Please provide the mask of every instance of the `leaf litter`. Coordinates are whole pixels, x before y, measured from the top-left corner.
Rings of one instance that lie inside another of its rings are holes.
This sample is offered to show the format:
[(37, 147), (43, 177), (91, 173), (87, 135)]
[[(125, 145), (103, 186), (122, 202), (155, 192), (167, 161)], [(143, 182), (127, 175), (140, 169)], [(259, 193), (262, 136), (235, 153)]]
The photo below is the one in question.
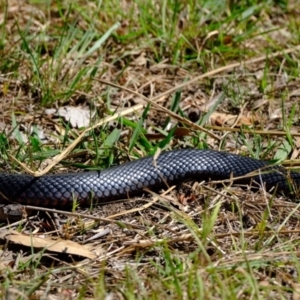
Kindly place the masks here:
[[(287, 244), (299, 239), (298, 219), (299, 213), (298, 204), (265, 192), (263, 188), (257, 194), (249, 190), (230, 186), (220, 189), (212, 185), (184, 183), (180, 188), (179, 195), (173, 191), (153, 202), (153, 198), (145, 197), (122, 202), (112, 203), (89, 210), (81, 209), (83, 216), (64, 216), (63, 211), (56, 221), (50, 213), (39, 214), (23, 219), (22, 229), (17, 232), (12, 231), (21, 223), (12, 224), (9, 233), (2, 231), (1, 236), (5, 233), (3, 244), (8, 243), (2, 254), (7, 255), (12, 254), (10, 259), (0, 264), (15, 270), (20, 268), (19, 255), (25, 258), (40, 252), (38, 270), (42, 273), (49, 264), (49, 255), (56, 253), (56, 260), (52, 257), (58, 277), (54, 273), (49, 275), (48, 283), (53, 293), (58, 286), (71, 285), (70, 291), (79, 291), (80, 287), (72, 284), (75, 279), (96, 281), (99, 275), (99, 268), (105, 270), (109, 288), (114, 291), (114, 296), (123, 299), (113, 287), (116, 282), (126, 280), (125, 270), (129, 266), (135, 267), (149, 289), (155, 289), (151, 276), (154, 262), (163, 266), (166, 262), (165, 244), (170, 249), (175, 260), (178, 254), (183, 263), (182, 268), (190, 266), (189, 255), (205, 249), (198, 257), (200, 278), (207, 278), (205, 288), (213, 290), (214, 281), (209, 278), (209, 260), (215, 266), (231, 269), (237, 264), (236, 275), (246, 271), (242, 239), (246, 239), (247, 249), (247, 261), (250, 265), (261, 264), (261, 268), (255, 269), (255, 277), (261, 285), (271, 287), (269, 297), (278, 298), (275, 287), (285, 285), (295, 289), (282, 292), (297, 299), (297, 268), (294, 264), (292, 256), (299, 257), (298, 244)], [(20, 60), (19, 74), (1, 73), (0, 80), (2, 109), (0, 113), (3, 129), (9, 139), (11, 153), (22, 153), (17, 157), (34, 169), (39, 169), (40, 161), (29, 161), (25, 146), (35, 138), (39, 141), (45, 140), (60, 151), (66, 141), (71, 144), (81, 132), (78, 128), (91, 126), (110, 112), (117, 112), (146, 102), (143, 97), (154, 98), (157, 104), (170, 108), (173, 95), (163, 93), (205, 72), (188, 60), (173, 66), (168, 57), (158, 62), (151, 48), (142, 44), (138, 49), (135, 43), (123, 46), (108, 38), (104, 49), (92, 46), (84, 63), (78, 65), (76, 57), (81, 57), (74, 39), (71, 44), (72, 54), (57, 61), (50, 55), (54, 45), (50, 36), (44, 36), (49, 42), (45, 55), (46, 60), (40, 71), (44, 77), (50, 76), (48, 82), (58, 102), (47, 104), (53, 111), (39, 105), (48, 87), (38, 85), (32, 66), (27, 59)], [(295, 51), (268, 61), (267, 56), (259, 62), (240, 66), (202, 80), (194, 82), (180, 89), (180, 109), (174, 113), (187, 112), (191, 107), (202, 108), (196, 113), (197, 121), (204, 117), (212, 101), (225, 91), (225, 98), (215, 107), (205, 125), (242, 129), (237, 135), (234, 131), (218, 130), (213, 131), (222, 143), (214, 138), (207, 138), (204, 146), (242, 153), (250, 153), (254, 156), (264, 154), (266, 159), (276, 157), (280, 159), (300, 157), (297, 151), (292, 154), (285, 136), (274, 136), (275, 147), (270, 146), (273, 138), (260, 138), (257, 143), (251, 134), (257, 129), (267, 133), (273, 130), (299, 132), (299, 107), (298, 78), (281, 70), (294, 61), (299, 61), (299, 53)], [(20, 24), (26, 24), (29, 19), (33, 21), (28, 28), (29, 33), (40, 35), (45, 29), (54, 30), (47, 22), (42, 7), (11, 1), (7, 11), (7, 20), (5, 25), (14, 39), (7, 39), (6, 50), (11, 47), (19, 35), (14, 24), (16, 17)], [(170, 117), (171, 128), (181, 123), (164, 111), (152, 107), (143, 124), (145, 135), (159, 135), (162, 139), (166, 133), (158, 130)], [(278, 17), (274, 18), (265, 11), (256, 19), (261, 25), (261, 31), (266, 32), (287, 21), (279, 8), (273, 9), (278, 12)], [(112, 87), (94, 79), (87, 85), (89, 69), (79, 80), (82, 85), (76, 86), (76, 77), (82, 66), (99, 64), (95, 79), (117, 82), (120, 88)], [(140, 149), (134, 149), (133, 153), (125, 153), (129, 135), (125, 132), (113, 146), (124, 151), (119, 162), (142, 155), (145, 144), (139, 142)], [(268, 44), (268, 39), (258, 34), (245, 42), (245, 48), (253, 49), (253, 56), (259, 56)], [(188, 134), (184, 130), (179, 139), (171, 141), (169, 148), (195, 146), (187, 136), (202, 140), (194, 129), (188, 127)], [(270, 32), (266, 37), (282, 42), (281, 46), (288, 47), (291, 35), (287, 28)], [(105, 124), (108, 132), (129, 121), (138, 123), (142, 112), (138, 110), (126, 115), (121, 125), (114, 120)], [(218, 30), (201, 41), (205, 51), (217, 41)], [(94, 162), (86, 152), (78, 153), (86, 153), (70, 161), (84, 165)], [(216, 57), (225, 57), (211, 55), (207, 61), (211, 61), (210, 70), (223, 65)], [(98, 226), (106, 226), (110, 232), (102, 237), (94, 238)], [(12, 160), (4, 165), (6, 171), (23, 171), (17, 164), (11, 169)], [(120, 35), (129, 31), (128, 22), (122, 22), (118, 30)], [(287, 129), (281, 124), (284, 116), (289, 116), (291, 126)], [(69, 266), (70, 261), (76, 266), (68, 271), (58, 271), (61, 266)], [(86, 20), (79, 14), (78, 26), (85, 28)], [(232, 43), (234, 38), (235, 32), (228, 32), (227, 43)], [(67, 170), (62, 164), (58, 164), (53, 171), (58, 172)], [(60, 82), (48, 70), (52, 63)], [(22, 276), (23, 280), (34, 278), (24, 270)], [(257, 17), (253, 7), (243, 12)], [(32, 38), (32, 45), (41, 46), (41, 40)], [(61, 22), (55, 15), (55, 5), (52, 9), (53, 21)], [(43, 135), (35, 134), (33, 130), (38, 125)], [(76, 92), (68, 90), (69, 85), (74, 83)], [(104, 220), (91, 220), (88, 216), (95, 217), (101, 216)], [(84, 139), (90, 140), (94, 137), (85, 132)], [(142, 97), (121, 88), (127, 88), (139, 93)], [(2, 24), (6, 18), (3, 13), (0, 17)], [(101, 63), (96, 57), (102, 52)], [(93, 288), (88, 288), (88, 295), (93, 293)], [(12, 111), (17, 123), (12, 122)], [(37, 294), (46, 288), (42, 285)], [(96, 134), (101, 135), (104, 131), (98, 130)], [(92, 155), (98, 152), (92, 147)], [(138, 261), (134, 258), (141, 253)]]

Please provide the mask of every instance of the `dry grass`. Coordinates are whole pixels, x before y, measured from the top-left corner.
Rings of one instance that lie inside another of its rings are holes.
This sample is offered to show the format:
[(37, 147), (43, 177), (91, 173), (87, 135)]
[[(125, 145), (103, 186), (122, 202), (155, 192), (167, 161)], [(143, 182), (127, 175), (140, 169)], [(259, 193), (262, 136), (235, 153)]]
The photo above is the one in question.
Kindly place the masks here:
[[(43, 171), (64, 172), (71, 170), (103, 168), (154, 153), (157, 148), (170, 149), (188, 147), (220, 149), (262, 159), (271, 159), (296, 165), (300, 148), (299, 125), (300, 108), (299, 79), (299, 41), (300, 7), (297, 1), (229, 1), (217, 7), (214, 1), (107, 1), (99, 2), (77, 0), (52, 3), (41, 1), (0, 1), (0, 94), (2, 106), (0, 113), (0, 145), (2, 169), (10, 172), (24, 171), (42, 175)], [(198, 298), (213, 299), (299, 299), (299, 203), (266, 193), (263, 188), (258, 192), (226, 183), (222, 188), (209, 184), (189, 182), (162, 195), (154, 194), (135, 199), (108, 204), (91, 209), (78, 208), (73, 212), (53, 212), (43, 209), (11, 225), (4, 222), (0, 232), (2, 248), (0, 264), (1, 296), (16, 299), (50, 298), (61, 299), (81, 298), (114, 299), (194, 299)], [(87, 107), (92, 115), (89, 129), (74, 128), (62, 117), (45, 113), (45, 108), (58, 108), (64, 106)], [(86, 248), (94, 255), (92, 259), (48, 248), (47, 239), (55, 237), (78, 248), (78, 255)], [(48, 250), (36, 244), (38, 237), (43, 238)], [(32, 236), (32, 245), (26, 245), (25, 236)]]

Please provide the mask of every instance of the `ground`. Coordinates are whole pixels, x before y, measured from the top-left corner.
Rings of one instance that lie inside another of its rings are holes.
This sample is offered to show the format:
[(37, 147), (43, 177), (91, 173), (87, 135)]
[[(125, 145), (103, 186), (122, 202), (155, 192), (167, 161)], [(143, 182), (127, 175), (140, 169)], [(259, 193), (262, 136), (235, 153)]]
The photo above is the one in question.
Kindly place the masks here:
[[(241, 1), (186, 0), (84, 1), (12, 1), (0, 1), (0, 96), (2, 107), (0, 114), (0, 136), (1, 168), (3, 172), (41, 174), (101, 169), (165, 150), (185, 148), (216, 149), (281, 164), (290, 169), (299, 166), (300, 130), (300, 53), (300, 5), (297, 0)], [(1, 298), (20, 299), (163, 299), (300, 299), (299, 228), (299, 196), (289, 197), (266, 191), (263, 185), (257, 192), (246, 186), (237, 186), (230, 180), (221, 184), (198, 182), (194, 180), (160, 191), (152, 191), (134, 198), (92, 207), (75, 206), (67, 211), (21, 206), (18, 218), (3, 218), (0, 231), (1, 251), (0, 292)]]

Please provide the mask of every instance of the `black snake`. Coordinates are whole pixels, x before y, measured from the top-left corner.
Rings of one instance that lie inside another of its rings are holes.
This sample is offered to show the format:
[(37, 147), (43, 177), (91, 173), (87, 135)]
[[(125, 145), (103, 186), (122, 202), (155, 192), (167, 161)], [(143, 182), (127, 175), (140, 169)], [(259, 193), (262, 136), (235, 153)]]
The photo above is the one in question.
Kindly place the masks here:
[(220, 180), (230, 179), (232, 177), (240, 177), (255, 172), (253, 176), (237, 180), (241, 183), (257, 182), (259, 187), (263, 183), (268, 191), (275, 186), (277, 191), (290, 195), (292, 190), (300, 187), (300, 173), (287, 171), (281, 167), (272, 167), (267, 162), (229, 153), (211, 150), (182, 149), (162, 153), (156, 157), (150, 156), (100, 171), (93, 171), (76, 173), (56, 174), (51, 174), (39, 177), (33, 177), (29, 175), (0, 173), (0, 203), (9, 202), (46, 207), (58, 207), (71, 206), (74, 200), (85, 205), (104, 202), (110, 200), (124, 198), (142, 192), (145, 187), (152, 189), (161, 188), (190, 179), (194, 179), (199, 181)]

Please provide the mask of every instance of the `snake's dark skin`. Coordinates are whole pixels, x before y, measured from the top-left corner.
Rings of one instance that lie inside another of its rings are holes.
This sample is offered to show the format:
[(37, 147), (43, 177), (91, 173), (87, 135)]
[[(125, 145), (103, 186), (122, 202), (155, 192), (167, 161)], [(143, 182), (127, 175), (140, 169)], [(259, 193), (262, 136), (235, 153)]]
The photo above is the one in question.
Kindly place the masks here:
[(84, 205), (105, 202), (115, 199), (122, 199), (143, 192), (143, 188), (156, 189), (161, 188), (190, 179), (194, 179), (198, 181), (221, 180), (243, 176), (253, 172), (260, 174), (237, 181), (243, 183), (254, 184), (258, 187), (264, 185), (268, 191), (273, 188), (290, 196), (294, 189), (300, 188), (300, 173), (287, 171), (280, 167), (271, 167), (267, 162), (229, 153), (210, 150), (182, 149), (162, 153), (156, 157), (146, 157), (101, 171), (94, 171), (77, 173), (51, 174), (39, 177), (34, 177), (27, 175), (0, 173), (0, 201), (45, 207), (70, 207), (75, 200)]

